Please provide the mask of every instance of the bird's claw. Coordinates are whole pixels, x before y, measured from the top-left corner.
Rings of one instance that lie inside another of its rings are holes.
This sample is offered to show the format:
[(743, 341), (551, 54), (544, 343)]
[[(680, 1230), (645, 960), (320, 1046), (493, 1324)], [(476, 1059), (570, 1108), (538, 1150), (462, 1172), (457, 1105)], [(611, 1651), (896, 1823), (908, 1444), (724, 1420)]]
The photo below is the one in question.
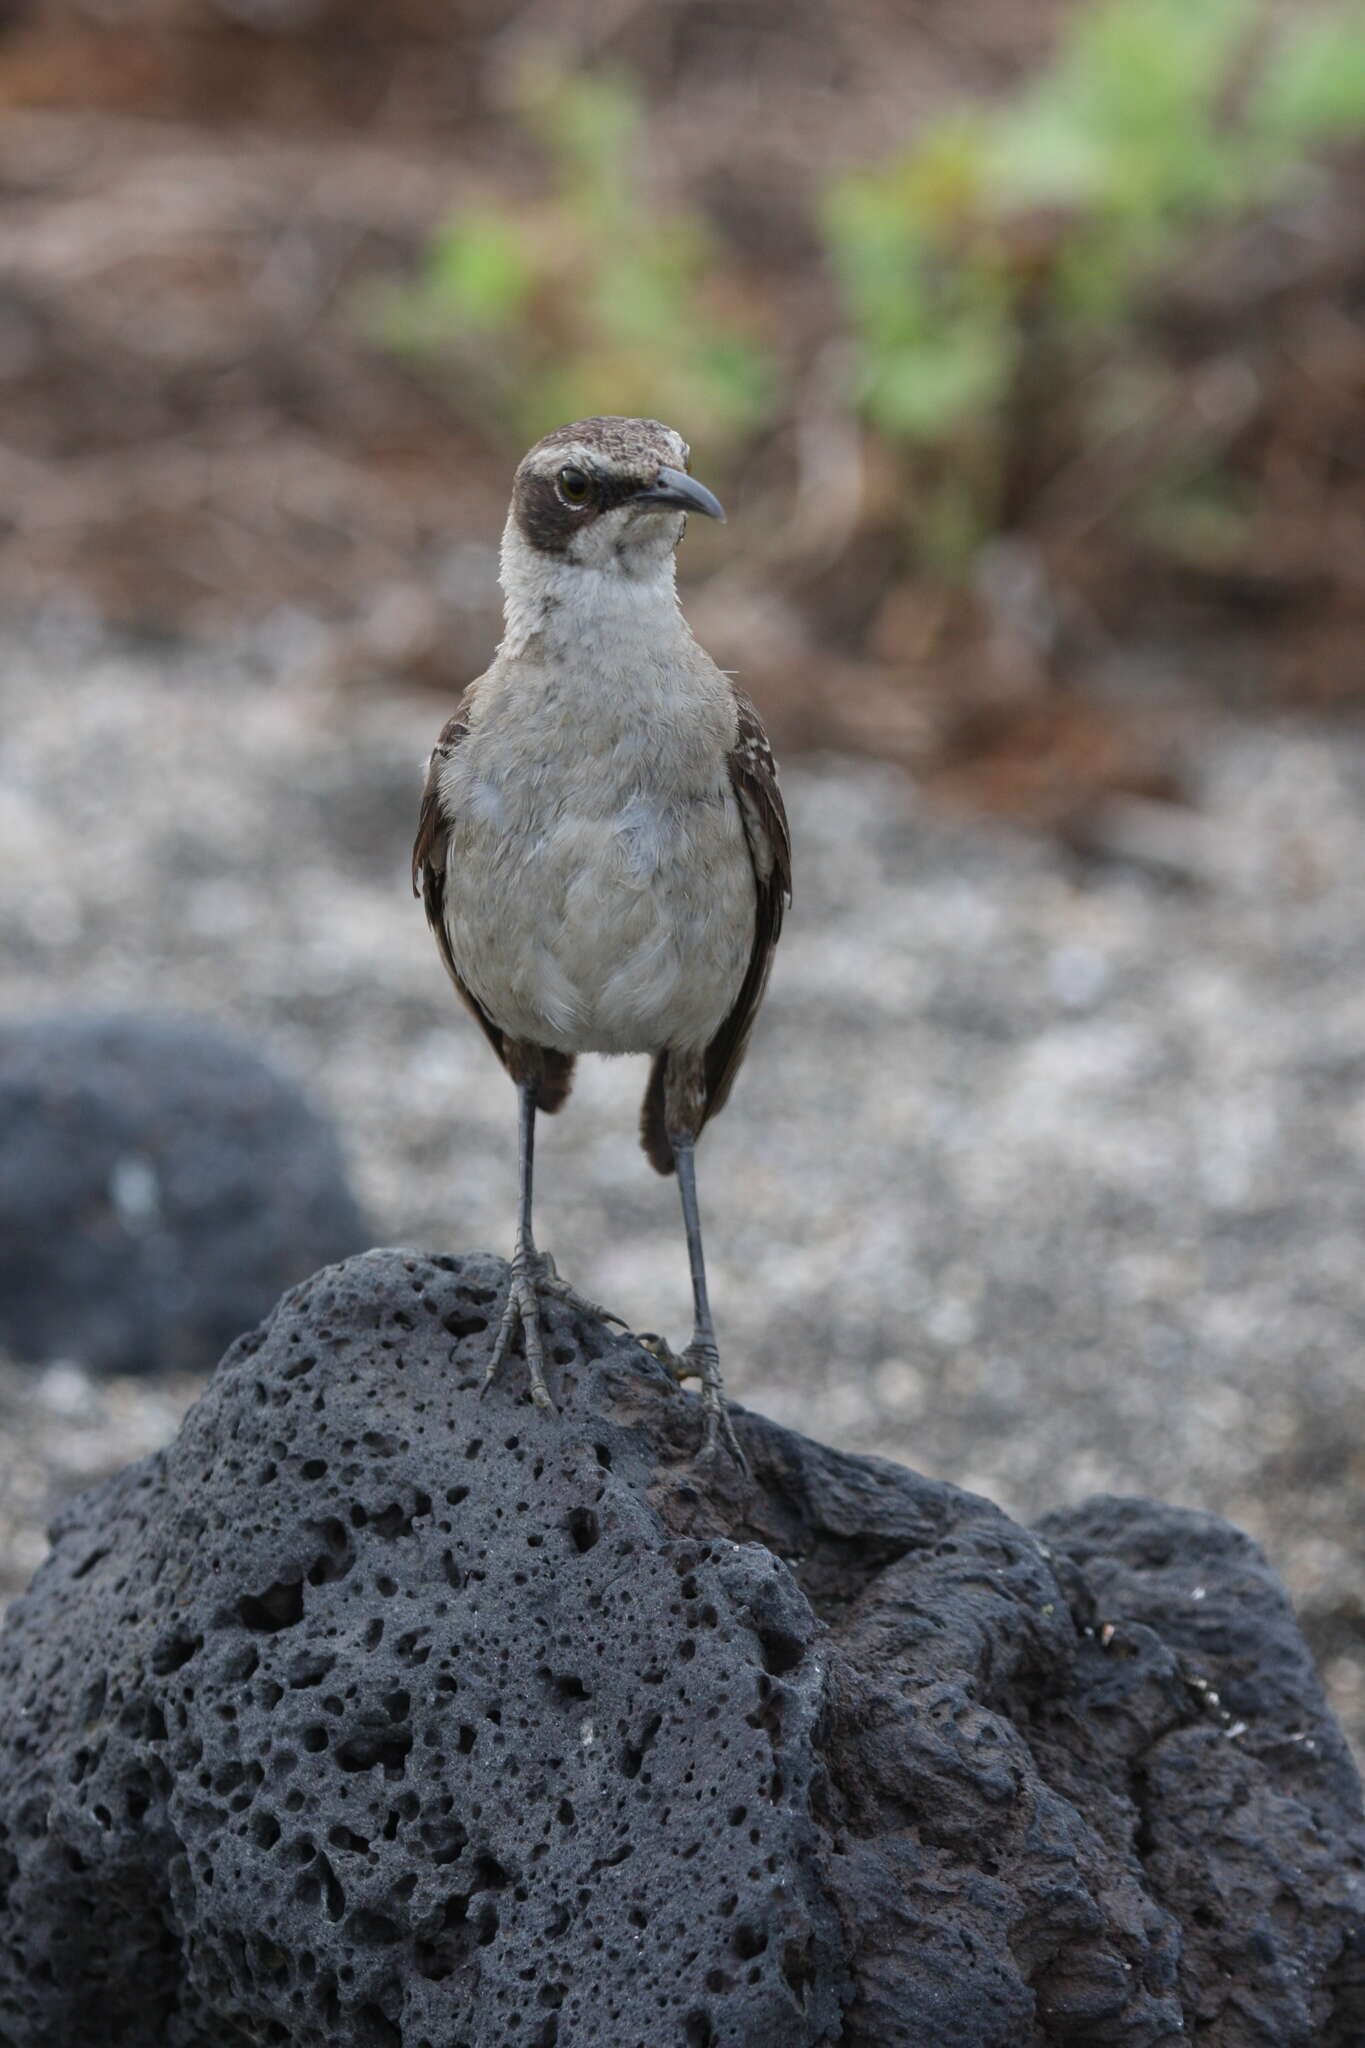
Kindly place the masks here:
[(545, 1381), (543, 1345), (539, 1323), (539, 1272), (531, 1261), (519, 1255), (512, 1263), (507, 1296), (491, 1356), (479, 1390), (480, 1398), (487, 1392), (509, 1353), (517, 1328), (522, 1331), (532, 1399), (536, 1406), (547, 1412), (554, 1412), (555, 1406)]
[(518, 1328), (522, 1331), (533, 1402), (545, 1412), (556, 1412), (545, 1378), (543, 1342), (539, 1317), (540, 1299), (547, 1296), (586, 1318), (613, 1323), (624, 1329), (624, 1320), (587, 1299), (558, 1275), (551, 1255), (533, 1250), (515, 1255), (510, 1271), (508, 1291), (492, 1354), (480, 1387), (480, 1396), (486, 1393), (508, 1356)]
[(588, 1319), (602, 1321), (624, 1329), (628, 1328), (624, 1319), (584, 1296), (559, 1276), (552, 1256), (547, 1253), (537, 1253), (537, 1284), (540, 1293), (547, 1295)]
[(679, 1383), (689, 1377), (701, 1378), (705, 1432), (699, 1460), (707, 1463), (714, 1462), (719, 1447), (723, 1446), (743, 1476), (748, 1477), (750, 1467), (738, 1441), (724, 1397), (717, 1350), (714, 1344), (695, 1337), (681, 1355), (675, 1353), (665, 1338), (653, 1332), (641, 1333), (638, 1340), (645, 1349), (668, 1369)]
[[(637, 1341), (641, 1347), (668, 1369), (675, 1379), (680, 1381), (685, 1375), (682, 1361), (661, 1334), (652, 1331), (636, 1332)], [(695, 1367), (685, 1369), (690, 1372), (695, 1372)]]

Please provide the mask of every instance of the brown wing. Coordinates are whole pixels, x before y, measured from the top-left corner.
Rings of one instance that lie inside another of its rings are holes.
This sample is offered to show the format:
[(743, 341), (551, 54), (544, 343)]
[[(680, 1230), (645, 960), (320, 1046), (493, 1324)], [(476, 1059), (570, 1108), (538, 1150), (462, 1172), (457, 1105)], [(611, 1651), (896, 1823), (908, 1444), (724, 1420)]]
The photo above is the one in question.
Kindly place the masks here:
[(791, 899), (791, 852), (789, 832), (772, 750), (757, 710), (744, 694), (736, 690), (738, 730), (728, 766), (743, 823), (756, 885), (755, 929), (748, 967), (735, 1003), (705, 1052), (705, 1071), (708, 1118), (723, 1108), (742, 1060), (767, 982), (786, 907)]
[(448, 870), (450, 820), (444, 807), (440, 786), (441, 769), (467, 735), (471, 692), (467, 689), (455, 713), (442, 730), (431, 756), (422, 797), (412, 859), (413, 893), (421, 898), (443, 962), (459, 996), (478, 1022), (503, 1066), (518, 1080), (532, 1070), (538, 1075), (537, 1108), (552, 1113), (561, 1107), (571, 1091), (574, 1057), (550, 1048), (527, 1048), (509, 1041), (487, 1013), (462, 978), (452, 953), (445, 911)]
[[(723, 1107), (744, 1054), (765, 988), (791, 890), (791, 858), (789, 832), (771, 748), (757, 711), (748, 698), (736, 690), (738, 729), (727, 767), (739, 807), (754, 876), (756, 895), (754, 933), (748, 965), (736, 1001), (700, 1060), (698, 1097), (696, 1130)], [(641, 1110), (640, 1137), (648, 1159), (658, 1172), (667, 1176), (675, 1170), (675, 1158), (667, 1127), (670, 1063), (676, 1056), (665, 1049), (654, 1057)]]
[(468, 733), (469, 694), (465, 692), (456, 711), (440, 733), (429, 762), (421, 803), (412, 859), (413, 893), (420, 897), (445, 966), (458, 995), (478, 1021), (499, 1059), (505, 1063), (505, 1039), (461, 978), (451, 950), (445, 912), (450, 821), (443, 808), (440, 786), (442, 768)]

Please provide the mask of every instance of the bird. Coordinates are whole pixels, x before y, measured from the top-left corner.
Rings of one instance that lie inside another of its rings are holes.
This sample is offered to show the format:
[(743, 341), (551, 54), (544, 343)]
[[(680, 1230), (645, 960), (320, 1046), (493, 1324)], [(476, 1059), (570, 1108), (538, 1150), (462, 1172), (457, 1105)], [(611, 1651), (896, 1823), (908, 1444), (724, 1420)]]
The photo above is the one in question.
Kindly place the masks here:
[(521, 1333), (533, 1401), (549, 1410), (539, 1300), (554, 1297), (594, 1316), (605, 1313), (567, 1284), (533, 1238), (532, 1199), (535, 1116), (563, 1108), (580, 1053), (648, 1055), (639, 1137), (651, 1166), (678, 1178), (693, 1297), (694, 1333), (680, 1358), (659, 1338), (643, 1340), (682, 1377), (701, 1379), (705, 1459), (722, 1443), (744, 1465), (727, 1409), (707, 1285), (694, 1155), (703, 1127), (725, 1104), (749, 1043), (791, 896), (791, 842), (773, 751), (755, 705), (698, 645), (679, 606), (675, 555), (691, 514), (725, 520), (720, 501), (691, 475), (690, 450), (678, 432), (656, 420), (601, 415), (562, 426), (537, 441), (517, 467), (499, 555), (505, 631), (488, 670), (468, 686), (429, 756), (411, 873), (448, 976), (519, 1092), (518, 1219), (506, 1298), (481, 1390), (487, 1391)]

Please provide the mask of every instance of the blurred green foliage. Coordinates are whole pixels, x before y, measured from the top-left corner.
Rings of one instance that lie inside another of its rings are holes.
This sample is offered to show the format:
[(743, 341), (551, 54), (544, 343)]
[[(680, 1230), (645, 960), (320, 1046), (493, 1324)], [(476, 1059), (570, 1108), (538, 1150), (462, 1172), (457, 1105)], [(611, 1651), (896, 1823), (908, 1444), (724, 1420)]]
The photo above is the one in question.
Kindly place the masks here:
[(373, 334), (400, 352), (449, 364), (452, 385), (470, 415), (514, 450), (561, 421), (605, 411), (686, 420), (689, 434), (728, 447), (773, 413), (779, 394), (776, 370), (760, 339), (760, 321), (739, 280), (725, 274), (705, 223), (695, 209), (664, 205), (651, 196), (642, 104), (625, 81), (567, 70), (551, 56), (526, 65), (515, 83), (515, 113), (551, 174), (548, 199), (515, 206), (501, 199), (458, 204), (432, 239), (421, 273), (410, 285), (370, 290), (361, 311)]
[[(1048, 476), (1114, 440), (1146, 438), (1162, 451), (1124, 503), (1133, 532), (1195, 566), (1234, 559), (1256, 509), (1210, 437), (1177, 429), (1181, 376), (1138, 317), (1148, 296), (1197, 267), (1212, 231), (1292, 193), (1324, 148), (1365, 137), (1365, 0), (1315, 0), (1292, 13), (1268, 0), (1082, 0), (1048, 64), (1009, 99), (947, 111), (890, 159), (833, 178), (817, 202), (835, 292), (834, 325), (855, 344), (851, 404), (901, 468), (905, 547), (916, 568), (960, 579), (992, 533), (1026, 520)], [(764, 343), (764, 300), (724, 256), (698, 210), (659, 197), (642, 98), (622, 78), (586, 73), (543, 51), (514, 80), (512, 106), (532, 163), (546, 173), (538, 198), (464, 197), (438, 229), (412, 282), (370, 289), (362, 311), (371, 331), (390, 347), (441, 367), (469, 419), (512, 453), (559, 421), (598, 411), (646, 413), (684, 422), (719, 475), (756, 433), (789, 419), (801, 401), (791, 370)]]
[[(1256, 0), (1104, 0), (1079, 10), (1051, 63), (1015, 101), (943, 115), (891, 161), (841, 177), (827, 194), (822, 221), (839, 294), (859, 351), (857, 403), (871, 427), (914, 462), (914, 487), (906, 493), (911, 544), (920, 564), (959, 574), (986, 536), (1018, 511), (1007, 502), (1025, 442), (1056, 416), (1061, 393), (1079, 393), (1083, 416), (1071, 423), (1072, 439), (1103, 433), (1117, 412), (1159, 408), (1166, 394), (1158, 365), (1139, 378), (1112, 351), (1152, 283), (1197, 252), (1210, 226), (1277, 197), (1320, 145), (1365, 136), (1365, 11), (1359, 4), (1274, 20)], [(1188, 520), (1172, 525), (1173, 544), (1186, 529), (1199, 550), (1227, 538), (1242, 512), (1194, 466)], [(1180, 480), (1170, 476), (1157, 495), (1180, 498)]]

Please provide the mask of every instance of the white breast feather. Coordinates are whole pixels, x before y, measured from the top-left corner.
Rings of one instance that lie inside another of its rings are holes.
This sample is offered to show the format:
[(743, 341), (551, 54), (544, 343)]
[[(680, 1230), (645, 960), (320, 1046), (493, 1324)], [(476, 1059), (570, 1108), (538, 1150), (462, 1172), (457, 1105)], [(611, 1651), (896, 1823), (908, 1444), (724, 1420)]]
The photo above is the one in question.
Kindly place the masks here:
[(569, 1051), (643, 1052), (708, 1044), (736, 999), (754, 939), (755, 889), (748, 843), (725, 763), (735, 730), (730, 686), (693, 643), (672, 602), (646, 604), (637, 588), (618, 613), (581, 612), (558, 650), (523, 650), (490, 671), (468, 734), (446, 764), (441, 788), (451, 828), (446, 903), (449, 935), (459, 971), (495, 1023), (509, 1035)]

